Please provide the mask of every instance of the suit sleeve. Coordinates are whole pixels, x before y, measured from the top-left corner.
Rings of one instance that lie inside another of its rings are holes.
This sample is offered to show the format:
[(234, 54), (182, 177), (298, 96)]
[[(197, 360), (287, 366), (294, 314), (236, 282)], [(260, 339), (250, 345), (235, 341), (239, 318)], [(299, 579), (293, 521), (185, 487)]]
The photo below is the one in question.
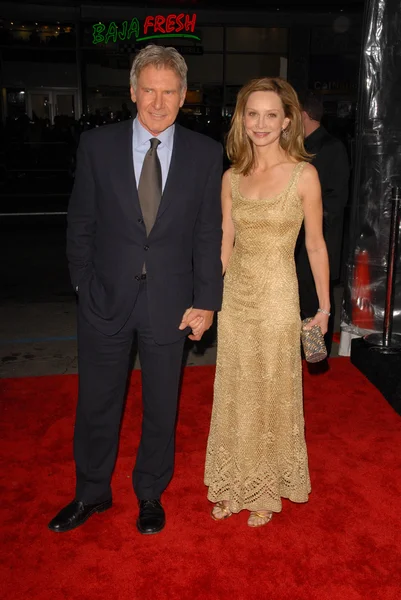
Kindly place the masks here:
[(342, 143), (338, 143), (323, 146), (318, 154), (315, 165), (318, 171), (322, 188), (322, 192), (323, 208), (326, 215), (342, 215), (348, 200), (349, 180), (349, 163), (347, 153)]
[(95, 184), (85, 137), (83, 134), (77, 152), (77, 164), (74, 185), (69, 204), (67, 218), (67, 256), (72, 284), (75, 289), (92, 267), (92, 254), (93, 242), (96, 229), (95, 207)]
[(330, 277), (334, 280), (340, 276), (340, 266), (341, 248), (343, 233), (343, 226), (344, 210), (348, 201), (349, 187), (349, 163), (347, 153), (343, 144), (339, 142), (324, 146), (318, 155), (318, 163), (316, 166), (318, 170), (321, 183), (324, 215), (323, 222), (323, 228), (329, 257), (330, 267)]
[(221, 256), (222, 228), (221, 193), (222, 161), (222, 150), (216, 152), (204, 191), (204, 194), (197, 218), (194, 232), (193, 249), (194, 293), (194, 299), (193, 304), (194, 308), (217, 311), (221, 309), (223, 283)]

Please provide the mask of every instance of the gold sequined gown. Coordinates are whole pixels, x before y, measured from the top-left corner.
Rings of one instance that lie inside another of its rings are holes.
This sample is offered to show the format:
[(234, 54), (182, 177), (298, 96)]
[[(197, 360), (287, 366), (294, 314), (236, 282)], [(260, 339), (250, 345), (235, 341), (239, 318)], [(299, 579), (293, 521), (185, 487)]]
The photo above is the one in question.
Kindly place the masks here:
[(214, 502), (228, 499), (231, 511), (236, 513), (244, 509), (281, 512), (283, 497), (295, 502), (306, 502), (311, 491), (304, 431), (300, 337), (301, 327), (298, 288), (294, 259), (295, 244), (304, 216), (301, 201), (297, 193), (297, 181), (305, 163), (300, 162), (295, 166), (286, 189), (270, 199), (256, 200), (243, 197), (239, 190), (239, 175), (231, 171), (232, 199), (232, 215), (235, 227), (235, 244), (225, 276), (223, 304), (218, 320), (218, 346), (213, 410), (206, 455), (205, 482), (208, 487), (208, 499)]

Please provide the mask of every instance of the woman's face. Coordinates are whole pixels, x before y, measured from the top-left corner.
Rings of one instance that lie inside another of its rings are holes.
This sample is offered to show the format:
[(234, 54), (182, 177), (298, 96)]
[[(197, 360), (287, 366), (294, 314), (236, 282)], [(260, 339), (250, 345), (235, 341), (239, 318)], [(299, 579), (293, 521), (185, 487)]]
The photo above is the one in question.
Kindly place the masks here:
[(252, 93), (249, 97), (245, 108), (244, 119), (244, 124), (247, 135), (256, 146), (262, 147), (271, 145), (278, 141), (282, 133), (282, 130), (286, 128), (290, 121), (285, 115), (281, 99), (277, 93), (270, 91), (258, 91)]

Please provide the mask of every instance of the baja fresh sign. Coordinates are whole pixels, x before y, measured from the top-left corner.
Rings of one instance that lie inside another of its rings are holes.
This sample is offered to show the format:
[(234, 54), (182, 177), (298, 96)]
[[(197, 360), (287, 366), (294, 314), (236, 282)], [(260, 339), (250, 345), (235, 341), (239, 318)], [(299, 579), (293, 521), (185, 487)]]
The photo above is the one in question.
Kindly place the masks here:
[(182, 13), (178, 14), (171, 14), (167, 16), (158, 15), (154, 16), (147, 16), (144, 21), (142, 27), (140, 22), (136, 17), (130, 21), (124, 21), (119, 24), (113, 21), (107, 25), (100, 22), (93, 26), (93, 44), (105, 43), (129, 40), (136, 42), (141, 42), (154, 39), (173, 38), (188, 38), (200, 41), (200, 37), (195, 34), (196, 14), (192, 15)]

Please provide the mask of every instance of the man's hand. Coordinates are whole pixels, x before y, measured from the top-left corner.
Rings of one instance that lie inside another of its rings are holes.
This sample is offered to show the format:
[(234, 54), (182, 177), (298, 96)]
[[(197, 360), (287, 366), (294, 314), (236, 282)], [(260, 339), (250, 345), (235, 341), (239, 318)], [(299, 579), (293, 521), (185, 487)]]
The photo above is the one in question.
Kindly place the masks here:
[(191, 307), (185, 311), (179, 329), (182, 330), (189, 326), (192, 330), (192, 334), (187, 337), (193, 341), (199, 341), (202, 337), (205, 331), (212, 327), (214, 311), (204, 310), (200, 309), (196, 309)]

